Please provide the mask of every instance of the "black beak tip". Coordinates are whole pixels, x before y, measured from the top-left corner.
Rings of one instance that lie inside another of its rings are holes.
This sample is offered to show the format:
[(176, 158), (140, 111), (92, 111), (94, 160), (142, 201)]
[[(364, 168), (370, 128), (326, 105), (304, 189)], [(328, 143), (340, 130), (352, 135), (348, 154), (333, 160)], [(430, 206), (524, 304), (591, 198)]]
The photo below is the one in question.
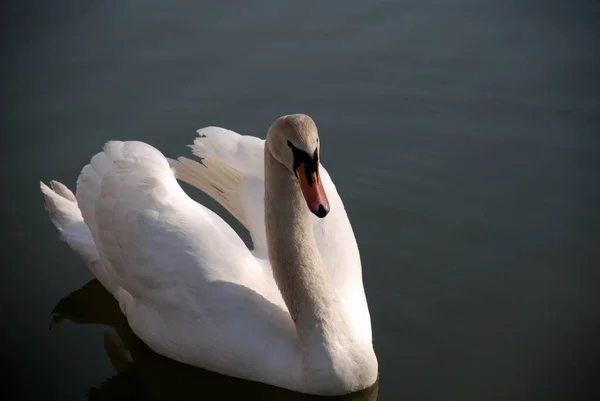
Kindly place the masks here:
[(320, 218), (324, 218), (329, 212), (329, 207), (326, 207), (322, 204), (320, 204), (318, 209), (315, 215)]

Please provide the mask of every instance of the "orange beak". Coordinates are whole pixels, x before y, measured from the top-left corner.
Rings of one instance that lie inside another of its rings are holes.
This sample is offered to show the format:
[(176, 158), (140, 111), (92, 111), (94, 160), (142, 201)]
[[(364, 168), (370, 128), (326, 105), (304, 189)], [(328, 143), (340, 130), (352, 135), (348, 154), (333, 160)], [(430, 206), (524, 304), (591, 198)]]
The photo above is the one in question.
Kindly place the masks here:
[(318, 165), (317, 166), (317, 170), (307, 175), (304, 162), (296, 170), (298, 179), (309, 210), (318, 217), (323, 218), (330, 212), (330, 206), (319, 176)]

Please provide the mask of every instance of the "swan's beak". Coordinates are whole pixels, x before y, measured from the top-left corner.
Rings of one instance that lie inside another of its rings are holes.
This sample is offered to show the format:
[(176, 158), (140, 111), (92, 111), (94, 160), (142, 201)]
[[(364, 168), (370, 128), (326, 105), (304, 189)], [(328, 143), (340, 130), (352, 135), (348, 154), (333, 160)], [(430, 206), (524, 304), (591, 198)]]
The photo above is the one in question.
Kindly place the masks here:
[(318, 217), (321, 218), (325, 217), (330, 211), (330, 206), (319, 176), (318, 167), (316, 171), (307, 170), (303, 162), (297, 169), (297, 175), (305, 200), (310, 211)]

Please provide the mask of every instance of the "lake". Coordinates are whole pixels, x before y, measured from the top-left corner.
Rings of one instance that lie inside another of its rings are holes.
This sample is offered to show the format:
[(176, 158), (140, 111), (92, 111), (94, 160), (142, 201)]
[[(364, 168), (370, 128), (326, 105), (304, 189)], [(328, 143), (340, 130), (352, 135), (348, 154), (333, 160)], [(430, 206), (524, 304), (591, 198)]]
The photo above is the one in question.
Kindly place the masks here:
[[(93, 278), (80, 258), (62, 242), (46, 215), (37, 183), (57, 179), (73, 188), (80, 170), (108, 139), (147, 141), (169, 157), (188, 155), (197, 128), (214, 125), (265, 138), (267, 127), (280, 115), (300, 112), (310, 114), (318, 125), (322, 142), (322, 159), (344, 201), (359, 244), (379, 366), (378, 400), (573, 400), (600, 395), (596, 387), (600, 354), (600, 276), (598, 243), (600, 239), (600, 2), (590, 0), (320, 1), (120, 1), (86, 2), (73, 0), (49, 2), (25, 1), (3, 3), (0, 107), (3, 246), (0, 301), (0, 347), (3, 399), (88, 400), (101, 398), (96, 390), (110, 379), (117, 399), (133, 399), (139, 385), (115, 355), (120, 342), (101, 325), (90, 317), (76, 305), (71, 322), (48, 329), (55, 304)], [(258, 400), (261, 389), (246, 390), (245, 384), (208, 375), (178, 399), (219, 399), (229, 387)], [(169, 363), (159, 360), (144, 376), (145, 383), (162, 383), (161, 369)], [(100, 308), (103, 295), (94, 295), (84, 303)], [(199, 192), (190, 191), (198, 200), (207, 201)], [(160, 390), (144, 390), (157, 399)], [(138, 366), (151, 366), (141, 357)]]

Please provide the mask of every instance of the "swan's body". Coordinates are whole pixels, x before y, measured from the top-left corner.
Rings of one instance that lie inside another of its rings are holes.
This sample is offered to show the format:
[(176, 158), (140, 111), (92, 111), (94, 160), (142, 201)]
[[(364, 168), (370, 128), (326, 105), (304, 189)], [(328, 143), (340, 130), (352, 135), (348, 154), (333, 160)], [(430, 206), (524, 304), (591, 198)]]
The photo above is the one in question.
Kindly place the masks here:
[[(69, 245), (82, 255), (99, 281), (114, 295), (134, 332), (156, 352), (177, 360), (221, 373), (314, 394), (341, 394), (365, 388), (377, 380), (377, 363), (371, 343), (370, 320), (362, 283), (360, 260), (355, 240), (340, 198), (323, 167), (317, 168), (318, 137), (312, 120), (306, 115), (283, 116), (270, 129), (266, 141), (215, 128), (207, 128), (196, 141), (194, 152), (205, 158), (206, 167), (186, 159), (169, 162), (157, 149), (140, 142), (109, 142), (82, 171), (78, 181), (76, 198), (64, 185), (54, 182), (52, 189), (41, 184), (51, 218)], [(221, 203), (250, 230), (255, 250), (250, 251), (232, 228), (213, 212), (188, 197), (176, 181), (172, 167), (181, 179), (199, 187)], [(308, 155), (314, 152), (317, 169), (311, 187), (299, 182), (296, 155)], [(324, 220), (311, 215), (307, 203), (313, 194), (320, 204), (310, 209), (316, 214), (325, 214), (322, 197), (314, 191), (320, 180), (332, 211)]]

